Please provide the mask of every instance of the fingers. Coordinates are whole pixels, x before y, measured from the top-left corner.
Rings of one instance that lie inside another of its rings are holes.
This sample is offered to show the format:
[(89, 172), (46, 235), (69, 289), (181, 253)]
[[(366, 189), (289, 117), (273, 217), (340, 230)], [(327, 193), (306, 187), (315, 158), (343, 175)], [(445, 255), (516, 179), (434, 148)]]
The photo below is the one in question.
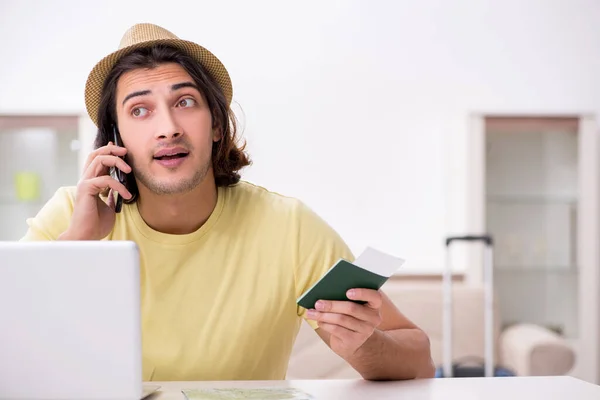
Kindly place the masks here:
[(111, 209), (115, 210), (116, 206), (115, 193), (119, 193), (124, 199), (129, 199), (133, 196), (122, 183), (107, 174), (111, 168), (115, 168), (125, 173), (132, 173), (132, 168), (121, 158), (128, 152), (125, 148), (114, 145), (110, 142), (109, 144), (93, 151), (88, 157), (83, 175), (78, 186), (78, 193), (95, 197), (99, 195), (108, 197), (107, 204)]
[(359, 320), (364, 321), (374, 326), (378, 326), (381, 322), (381, 317), (379, 309), (376, 309), (368, 305), (363, 305), (349, 301), (331, 301), (319, 300), (315, 306), (317, 311), (321, 313), (330, 313), (351, 316)]
[(108, 172), (108, 168), (115, 167), (122, 171), (126, 173), (131, 173), (131, 167), (122, 159), (116, 156), (110, 155), (98, 155), (91, 163), (85, 172), (84, 171), (83, 179), (88, 179), (102, 175), (106, 175)]
[(309, 310), (307, 314), (309, 318), (319, 322), (320, 327), (323, 323), (344, 328), (350, 331), (358, 333), (370, 333), (374, 328), (367, 322), (349, 315), (344, 314), (321, 312), (313, 310)]
[[(104, 175), (96, 177), (80, 182), (79, 189), (84, 193), (92, 196), (96, 196), (106, 190), (107, 187), (118, 193), (125, 199), (130, 199), (132, 196), (125, 186), (119, 182), (108, 175)], [(113, 202), (114, 204), (113, 192), (109, 192), (110, 195), (109, 202), (111, 197)]]
[(319, 322), (319, 329), (327, 332), (345, 342), (349, 343), (357, 339), (357, 332), (351, 330), (339, 325), (323, 322)]
[(121, 157), (125, 156), (127, 152), (126, 148), (120, 146), (116, 146), (110, 142), (107, 145), (99, 148), (90, 153), (84, 165), (84, 171), (87, 170), (96, 157), (102, 155), (112, 155), (116, 156)]
[(366, 302), (368, 306), (374, 309), (378, 309), (381, 308), (383, 300), (381, 293), (379, 291), (370, 289), (362, 289), (358, 288), (356, 289), (352, 289), (347, 292), (347, 297), (352, 300), (361, 301)]

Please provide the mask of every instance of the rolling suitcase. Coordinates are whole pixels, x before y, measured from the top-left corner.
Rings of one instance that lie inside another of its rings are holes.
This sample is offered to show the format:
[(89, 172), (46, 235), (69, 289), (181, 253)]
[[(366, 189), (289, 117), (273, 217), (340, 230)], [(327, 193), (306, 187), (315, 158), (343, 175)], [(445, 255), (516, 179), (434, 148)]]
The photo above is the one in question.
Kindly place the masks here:
[[(468, 235), (466, 236), (451, 236), (446, 239), (446, 263), (443, 278), (443, 366), (436, 371), (436, 377), (476, 377), (513, 376), (512, 371), (499, 367), (495, 367), (494, 352), (494, 290), (493, 267), (493, 241), (490, 235)], [(483, 275), (484, 295), (484, 361), (477, 358), (470, 358), (453, 362), (452, 346), (453, 342), (452, 330), (453, 326), (452, 315), (452, 272), (450, 256), (450, 248), (453, 242), (482, 242), (485, 246)]]

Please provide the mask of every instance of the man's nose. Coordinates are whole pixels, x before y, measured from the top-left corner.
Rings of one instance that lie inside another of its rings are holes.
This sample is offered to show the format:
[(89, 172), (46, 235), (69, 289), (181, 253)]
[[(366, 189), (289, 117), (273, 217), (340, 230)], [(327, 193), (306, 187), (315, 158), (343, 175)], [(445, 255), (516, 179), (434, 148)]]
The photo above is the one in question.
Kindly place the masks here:
[(170, 110), (164, 110), (159, 118), (156, 134), (156, 139), (171, 139), (176, 138), (183, 135), (183, 131), (172, 114)]

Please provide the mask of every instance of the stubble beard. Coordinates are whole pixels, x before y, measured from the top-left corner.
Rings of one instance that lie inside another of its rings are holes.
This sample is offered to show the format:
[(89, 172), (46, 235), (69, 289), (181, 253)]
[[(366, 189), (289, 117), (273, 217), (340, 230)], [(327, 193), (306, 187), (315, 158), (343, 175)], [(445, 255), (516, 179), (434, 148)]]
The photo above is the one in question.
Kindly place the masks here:
[(191, 177), (187, 177), (181, 178), (176, 181), (164, 181), (158, 180), (150, 174), (148, 170), (137, 168), (133, 165), (133, 173), (137, 181), (143, 185), (156, 195), (172, 195), (188, 193), (201, 184), (207, 176), (211, 166), (211, 161), (210, 159), (199, 167)]

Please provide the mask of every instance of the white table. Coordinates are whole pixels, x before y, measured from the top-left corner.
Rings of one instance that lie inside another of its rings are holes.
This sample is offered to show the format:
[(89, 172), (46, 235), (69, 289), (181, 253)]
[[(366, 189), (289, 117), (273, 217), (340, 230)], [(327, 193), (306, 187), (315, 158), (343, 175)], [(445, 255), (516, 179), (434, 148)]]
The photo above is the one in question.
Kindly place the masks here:
[(600, 400), (600, 387), (571, 377), (527, 377), (481, 378), (430, 379), (424, 380), (389, 382), (372, 382), (361, 380), (312, 380), (290, 381), (259, 381), (243, 382), (239, 381), (217, 382), (155, 382), (162, 388), (148, 400), (182, 400), (186, 398), (180, 390), (207, 387), (241, 387), (245, 388), (268, 387), (295, 387), (313, 395), (315, 399), (340, 400), (383, 400), (387, 399), (430, 400), (549, 400)]

